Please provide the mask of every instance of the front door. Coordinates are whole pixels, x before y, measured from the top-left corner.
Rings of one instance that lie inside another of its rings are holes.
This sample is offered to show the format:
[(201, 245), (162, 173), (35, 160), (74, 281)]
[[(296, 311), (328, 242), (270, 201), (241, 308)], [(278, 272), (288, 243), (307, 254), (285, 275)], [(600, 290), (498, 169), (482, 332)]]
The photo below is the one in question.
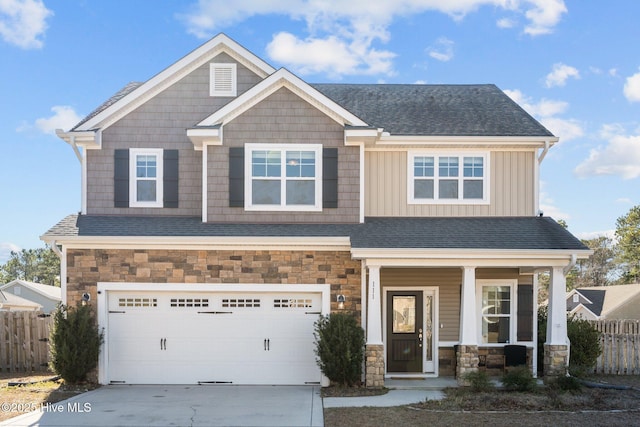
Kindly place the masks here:
[(423, 352), (423, 291), (388, 291), (387, 297), (387, 372), (408, 372), (423, 373)]

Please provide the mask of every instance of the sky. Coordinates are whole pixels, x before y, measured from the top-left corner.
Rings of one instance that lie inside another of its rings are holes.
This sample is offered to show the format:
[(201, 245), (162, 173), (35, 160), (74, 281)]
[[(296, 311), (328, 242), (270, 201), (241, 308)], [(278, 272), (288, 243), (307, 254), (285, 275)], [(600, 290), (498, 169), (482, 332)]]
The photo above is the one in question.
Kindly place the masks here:
[(616, 220), (640, 202), (640, 25), (640, 3), (636, 0), (589, 1), (579, 0), (239, 0), (219, 0), (148, 1), (144, 0), (0, 0), (0, 263), (5, 262), (11, 251), (44, 247), (39, 237), (65, 216), (80, 210), (80, 165), (71, 147), (55, 136), (55, 128), (67, 130), (130, 81), (146, 81), (221, 31), (276, 68), (284, 67), (311, 83), (496, 84), (561, 139), (545, 157), (541, 167), (541, 209), (545, 215), (568, 222), (570, 232), (583, 239), (614, 232)]

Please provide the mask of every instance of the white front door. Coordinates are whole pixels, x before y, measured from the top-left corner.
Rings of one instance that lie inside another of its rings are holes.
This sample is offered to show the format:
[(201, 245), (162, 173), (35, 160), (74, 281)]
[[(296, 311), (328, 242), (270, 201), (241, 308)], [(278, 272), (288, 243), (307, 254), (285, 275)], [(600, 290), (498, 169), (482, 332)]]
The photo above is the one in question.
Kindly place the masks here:
[(255, 384), (306, 384), (321, 383), (321, 373), (315, 361), (313, 327), (322, 309), (322, 292), (212, 292), (190, 291), (178, 292), (109, 290), (106, 300), (108, 307), (106, 330), (106, 382), (134, 384), (187, 384), (210, 383)]

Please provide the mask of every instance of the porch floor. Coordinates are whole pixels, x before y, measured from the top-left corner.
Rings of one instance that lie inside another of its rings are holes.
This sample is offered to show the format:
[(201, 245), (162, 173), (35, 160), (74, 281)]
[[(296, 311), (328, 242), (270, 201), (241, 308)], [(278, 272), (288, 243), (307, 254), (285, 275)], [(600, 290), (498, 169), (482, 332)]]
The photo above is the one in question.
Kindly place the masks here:
[(452, 376), (442, 376), (444, 377), (424, 378), (415, 379), (413, 378), (399, 378), (397, 377), (385, 378), (385, 382), (384, 386), (389, 389), (406, 390), (410, 389), (431, 390), (441, 390), (447, 388), (458, 387), (457, 380)]

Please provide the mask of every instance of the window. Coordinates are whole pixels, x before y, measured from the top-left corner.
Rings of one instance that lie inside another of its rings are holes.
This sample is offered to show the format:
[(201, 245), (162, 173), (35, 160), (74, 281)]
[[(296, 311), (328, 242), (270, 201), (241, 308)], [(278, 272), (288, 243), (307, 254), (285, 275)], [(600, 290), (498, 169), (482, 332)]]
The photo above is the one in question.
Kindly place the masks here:
[(236, 71), (237, 67), (235, 63), (212, 63), (210, 66), (210, 96), (227, 97), (235, 97), (237, 93), (237, 84)]
[(417, 152), (408, 153), (408, 201), (413, 204), (448, 203), (469, 204), (488, 203), (488, 156), (484, 153), (471, 153), (467, 155), (437, 154), (429, 154)]
[(575, 293), (574, 293), (572, 297), (573, 303), (579, 303), (579, 294)]
[(479, 282), (480, 308), (479, 306), (480, 318), (479, 327), (482, 344), (489, 344), (508, 343), (513, 342), (513, 332), (515, 328), (514, 320), (515, 316), (514, 308), (517, 306), (514, 301), (513, 290), (515, 286), (515, 281), (505, 280), (497, 280), (493, 281)]
[(250, 210), (279, 210), (302, 211), (318, 211), (322, 209), (322, 145), (293, 144), (289, 145), (259, 144), (246, 144), (247, 155), (245, 155), (245, 195), (245, 209)]
[(130, 203), (130, 207), (163, 207), (163, 150), (159, 149), (130, 149), (130, 182), (129, 180), (131, 198)]

